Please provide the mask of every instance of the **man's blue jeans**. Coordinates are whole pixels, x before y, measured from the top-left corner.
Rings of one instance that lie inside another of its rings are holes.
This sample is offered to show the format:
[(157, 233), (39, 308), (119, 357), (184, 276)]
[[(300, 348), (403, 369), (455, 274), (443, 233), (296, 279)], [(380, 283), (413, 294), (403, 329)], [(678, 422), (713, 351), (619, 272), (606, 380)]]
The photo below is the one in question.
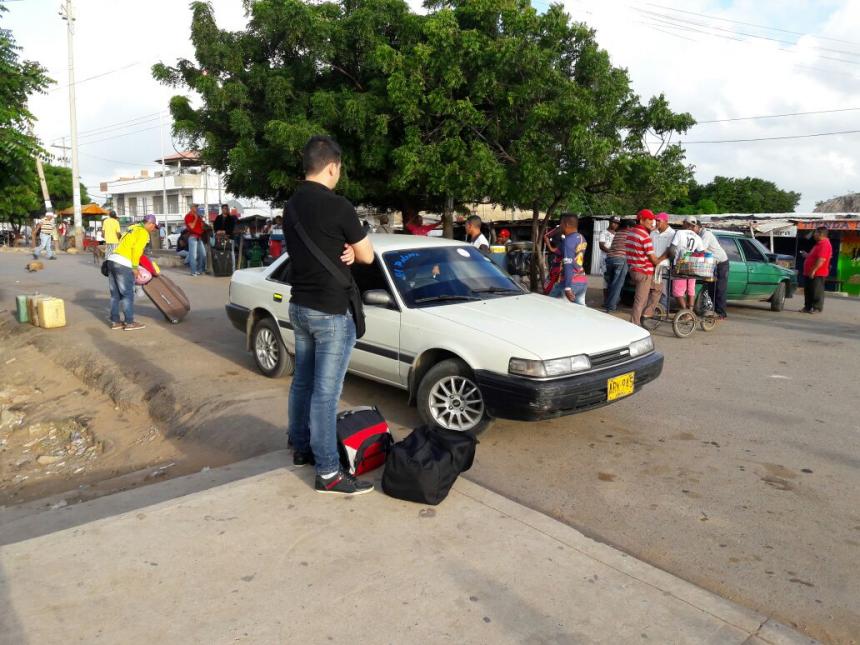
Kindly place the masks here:
[(33, 253), (35, 258), (38, 258), (44, 252), (48, 258), (54, 257), (54, 252), (52, 247), (53, 241), (51, 234), (40, 233), (40, 245)]
[(604, 304), (607, 311), (611, 312), (616, 310), (620, 299), (621, 293), (628, 271), (628, 266), (626, 258), (614, 257), (606, 257), (606, 270), (604, 275), (605, 283), (607, 286), (607, 300)]
[(336, 421), (337, 409), (350, 356), (356, 340), (355, 325), (351, 314), (328, 314), (291, 303), (289, 309), (290, 321), (293, 326), (295, 338), (296, 364), (289, 397), (289, 436), (295, 451), (300, 452), (312, 451), (315, 459), (317, 474), (326, 475), (341, 469), (337, 446)]
[(199, 237), (188, 236), (188, 250), (189, 264), (192, 274), (201, 273), (205, 273), (206, 265), (206, 249), (204, 243)]
[[(587, 283), (581, 283), (581, 285), (575, 285), (572, 289), (575, 298), (574, 303), (579, 305), (586, 306), (586, 301)], [(567, 299), (564, 293), (565, 288), (561, 280), (553, 286), (553, 288), (550, 293), (550, 297)]]
[[(134, 275), (131, 268), (109, 261), (108, 266), (108, 272), (111, 301), (111, 311), (110, 318), (112, 323), (123, 322), (127, 324), (134, 322), (134, 312), (133, 308), (134, 298)], [(120, 321), (120, 302), (122, 305), (124, 321)]]

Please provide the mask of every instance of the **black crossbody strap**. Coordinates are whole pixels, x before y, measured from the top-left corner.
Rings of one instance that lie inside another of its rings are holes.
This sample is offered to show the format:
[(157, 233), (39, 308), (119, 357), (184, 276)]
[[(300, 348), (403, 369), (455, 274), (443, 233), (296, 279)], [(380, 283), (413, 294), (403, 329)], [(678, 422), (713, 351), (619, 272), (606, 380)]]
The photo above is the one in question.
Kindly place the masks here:
[(353, 282), (346, 277), (310, 238), (306, 231), (299, 221), (295, 209), (291, 203), (287, 202), (286, 206), (290, 222), (295, 230), (297, 234), (307, 248), (317, 260), (336, 280), (344, 289), (350, 288)]

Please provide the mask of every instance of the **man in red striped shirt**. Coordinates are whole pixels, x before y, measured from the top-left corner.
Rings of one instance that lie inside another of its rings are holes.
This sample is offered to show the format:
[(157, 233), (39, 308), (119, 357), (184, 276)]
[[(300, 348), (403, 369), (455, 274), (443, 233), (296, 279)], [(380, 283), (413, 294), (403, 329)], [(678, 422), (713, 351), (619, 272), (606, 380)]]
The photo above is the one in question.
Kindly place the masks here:
[(637, 215), (637, 224), (628, 231), (626, 242), (626, 254), (631, 280), (635, 288), (634, 302), (630, 321), (640, 326), (643, 314), (647, 317), (653, 315), (654, 308), (659, 299), (661, 293), (658, 289), (654, 298), (650, 298), (652, 281), (655, 267), (661, 259), (656, 256), (650, 234), (655, 222), (655, 215), (650, 209), (643, 209)]

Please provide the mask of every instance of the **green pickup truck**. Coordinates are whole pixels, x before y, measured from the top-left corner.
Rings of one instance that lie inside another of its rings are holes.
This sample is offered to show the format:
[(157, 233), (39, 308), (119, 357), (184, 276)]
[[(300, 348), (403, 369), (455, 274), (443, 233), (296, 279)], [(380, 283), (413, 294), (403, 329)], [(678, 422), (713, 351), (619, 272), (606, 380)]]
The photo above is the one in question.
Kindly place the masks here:
[[(716, 230), (712, 230), (726, 252), (730, 265), (727, 292), (727, 299), (731, 301), (769, 301), (773, 311), (783, 311), (785, 299), (793, 297), (798, 285), (796, 271), (784, 267), (776, 264), (776, 256), (768, 251), (762, 244), (755, 239), (742, 233)], [(623, 298), (631, 305), (633, 291), (628, 275), (628, 281), (624, 289)]]

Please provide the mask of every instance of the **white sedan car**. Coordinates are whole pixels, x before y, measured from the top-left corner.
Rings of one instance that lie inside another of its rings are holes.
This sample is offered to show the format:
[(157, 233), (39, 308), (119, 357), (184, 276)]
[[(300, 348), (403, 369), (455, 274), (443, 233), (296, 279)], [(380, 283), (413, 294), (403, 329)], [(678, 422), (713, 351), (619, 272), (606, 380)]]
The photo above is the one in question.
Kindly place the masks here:
[[(464, 243), (445, 239), (398, 235), (372, 235), (376, 259), (372, 265), (355, 265), (352, 273), (364, 297), (367, 334), (357, 341), (349, 366), (351, 373), (405, 390), (426, 424), (461, 431), (481, 431), (489, 418), (537, 420), (581, 412), (623, 399), (660, 375), (664, 357), (655, 351), (650, 333), (618, 318), (561, 300), (523, 291), (511, 277), (476, 249)], [(227, 314), (233, 325), (246, 335), (246, 345), (261, 372), (273, 378), (292, 372), (295, 343), (289, 316), (289, 257), (283, 256), (268, 267), (239, 270), (232, 275)]]

